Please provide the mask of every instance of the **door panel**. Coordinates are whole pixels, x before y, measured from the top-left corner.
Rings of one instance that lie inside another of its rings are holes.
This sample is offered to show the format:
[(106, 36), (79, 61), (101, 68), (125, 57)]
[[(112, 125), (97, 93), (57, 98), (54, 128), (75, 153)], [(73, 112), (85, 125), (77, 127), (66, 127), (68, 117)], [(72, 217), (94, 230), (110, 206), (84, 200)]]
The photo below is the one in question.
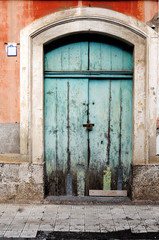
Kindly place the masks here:
[(54, 117), (56, 113), (56, 81), (52, 81), (52, 79), (48, 77), (47, 82), (45, 78), (45, 90), (44, 94), (45, 98), (45, 130), (45, 144), (44, 148), (45, 150), (46, 170), (46, 176), (50, 176), (53, 169), (56, 169), (56, 160), (55, 162), (56, 156), (56, 150), (55, 152), (56, 146), (56, 140), (54, 132), (56, 129), (56, 120)]
[(70, 79), (69, 82), (69, 126), (70, 124), (69, 133), (69, 146), (71, 167), (70, 171), (72, 175), (72, 179), (73, 193), (75, 196), (77, 193), (77, 172), (79, 171), (79, 167), (80, 165), (84, 172), (85, 172), (87, 165), (87, 156), (88, 158), (87, 149), (88, 151), (87, 142), (87, 134), (84, 129), (82, 124), (87, 122), (87, 111), (88, 105), (87, 107), (88, 99), (88, 79)]
[(128, 188), (130, 175), (130, 167), (132, 159), (132, 88), (133, 82), (130, 80), (126, 80), (128, 81), (121, 81), (122, 97), (122, 112), (121, 131), (121, 158), (123, 166), (123, 188), (126, 189)]
[(65, 173), (67, 168), (66, 164), (67, 160), (67, 154), (66, 156), (67, 148), (67, 81), (64, 79), (50, 79), (46, 78), (45, 81), (45, 151), (46, 167), (46, 171), (48, 179), (47, 186), (49, 190), (48, 190), (51, 194), (55, 195), (59, 195), (59, 188), (61, 194), (65, 194)]
[(98, 80), (94, 79), (89, 81), (89, 120), (90, 122), (95, 124), (94, 128), (89, 133), (90, 146), (89, 175), (89, 188), (94, 189), (102, 189), (103, 174), (103, 170), (107, 169), (106, 168), (106, 164), (108, 159), (108, 153), (107, 149), (108, 141), (107, 134), (108, 130), (109, 108), (109, 81), (107, 80)]
[(132, 53), (133, 49), (132, 46), (126, 45), (126, 44), (116, 40), (117, 39), (112, 39), (108, 37), (101, 37), (93, 35), (83, 35), (80, 40), (80, 36), (66, 38), (54, 42), (49, 44), (44, 47), (45, 55), (45, 60), (44, 67), (45, 71), (82, 71), (86, 70), (97, 71), (109, 71), (114, 70), (112, 71), (120, 70), (118, 71), (127, 70), (133, 70), (133, 57)]
[(73, 194), (77, 194), (77, 165), (80, 164), (86, 167), (87, 157), (87, 136), (85, 133), (83, 126), (83, 122), (87, 122), (87, 113), (88, 91), (88, 79), (60, 79), (62, 78), (54, 79), (46, 78), (45, 81), (45, 158), (46, 164), (47, 186), (47, 191), (49, 195), (62, 195), (66, 194), (66, 177), (68, 173), (71, 173), (73, 178)]
[(117, 189), (117, 168), (119, 163), (119, 159), (120, 131), (120, 107), (121, 109), (120, 100), (120, 91), (121, 93), (120, 84), (120, 80), (111, 80), (110, 83), (110, 94), (111, 94), (109, 106), (110, 108), (110, 117), (109, 122), (110, 120), (110, 126), (108, 136), (110, 137), (109, 142), (110, 140), (110, 147), (109, 145), (110, 150), (109, 157), (109, 164), (111, 168), (112, 179), (111, 182), (111, 186), (113, 189)]
[[(107, 166), (111, 167), (112, 180), (111, 181), (111, 189), (117, 189), (118, 170), (120, 166), (123, 170), (123, 189), (127, 189), (129, 177), (132, 152), (132, 80), (127, 80), (127, 74), (133, 70), (133, 48), (120, 41), (105, 36), (101, 36), (93, 34), (82, 34), (81, 38), (77, 35), (64, 38), (44, 46), (45, 56), (44, 70), (46, 71), (44, 100), (45, 110), (45, 148), (46, 182), (46, 194), (51, 195), (65, 195), (68, 183), (67, 176), (71, 176), (69, 184), (71, 184), (73, 196), (82, 193), (85, 184), (85, 194), (88, 194), (88, 189), (103, 189), (103, 170), (107, 170)], [(95, 124), (90, 132), (86, 127), (89, 122)], [(120, 76), (124, 76), (123, 80)]]
[(103, 170), (106, 170), (109, 165), (111, 169), (111, 189), (117, 189), (118, 169), (120, 166), (123, 170), (123, 189), (127, 189), (128, 185), (128, 181), (130, 172), (132, 141), (132, 80), (89, 80), (89, 120), (95, 124), (92, 131), (89, 132), (90, 146), (90, 153), (89, 176), (89, 189), (102, 189), (103, 179)]
[(53, 49), (45, 54), (45, 71), (67, 71), (84, 70), (88, 70), (88, 42), (79, 42), (75, 43), (70, 43), (62, 46), (56, 47), (58, 48)]
[(89, 45), (89, 70), (93, 70), (97, 71), (102, 70), (109, 71), (113, 70), (114, 71), (120, 70), (118, 71), (125, 70), (132, 70), (133, 68), (133, 62), (132, 47), (121, 44), (116, 44), (115, 42), (111, 41), (110, 43), (109, 39), (107, 42), (90, 42)]
[[(117, 189), (117, 175), (119, 166), (123, 168), (123, 189), (127, 189), (129, 177), (131, 160), (132, 144), (132, 80), (111, 80), (89, 79), (45, 78), (45, 154), (47, 182), (47, 191), (49, 195), (66, 195), (66, 182), (67, 174), (70, 173), (72, 177), (72, 187), (73, 195), (77, 195), (78, 190), (77, 187), (79, 183), (78, 174), (81, 168), (85, 177), (85, 187), (87, 195), (89, 189), (103, 189), (103, 170), (107, 170), (107, 166), (111, 167), (112, 180), (111, 181), (111, 189)], [(82, 126), (88, 122), (93, 123), (94, 126), (90, 132)]]

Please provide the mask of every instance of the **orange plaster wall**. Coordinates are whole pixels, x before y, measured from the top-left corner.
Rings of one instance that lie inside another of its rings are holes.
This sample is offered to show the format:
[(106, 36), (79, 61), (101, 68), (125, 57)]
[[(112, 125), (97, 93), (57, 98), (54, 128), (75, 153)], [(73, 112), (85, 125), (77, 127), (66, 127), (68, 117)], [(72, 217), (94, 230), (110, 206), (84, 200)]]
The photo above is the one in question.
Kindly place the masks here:
[(20, 73), (19, 66), (20, 66), (19, 45), (18, 46), (18, 53), (17, 57), (7, 57), (6, 51), (6, 47), (5, 43), (11, 42), (18, 43), (20, 42), (20, 30), (29, 24), (36, 19), (40, 18), (44, 16), (52, 13), (56, 11), (67, 9), (74, 7), (84, 7), (84, 6), (105, 8), (117, 11), (136, 18), (141, 21), (146, 22), (150, 20), (154, 15), (157, 11), (158, 7), (157, 0), (133, 0), (129, 1), (125, 0), (95, 1), (60, 1), (28, 0), (0, 0), (0, 27), (1, 31), (0, 38), (0, 123), (15, 123), (20, 121), (20, 109), (19, 96), (20, 98), (19, 87), (20, 83), (19, 81), (20, 77)]
[(99, 1), (101, 0), (97, 1), (83, 1), (83, 6), (100, 7), (106, 8), (109, 9), (120, 12), (127, 15), (131, 16), (141, 21), (146, 22), (150, 20), (158, 10), (158, 1), (156, 0), (130, 0), (132, 1), (123, 0)]

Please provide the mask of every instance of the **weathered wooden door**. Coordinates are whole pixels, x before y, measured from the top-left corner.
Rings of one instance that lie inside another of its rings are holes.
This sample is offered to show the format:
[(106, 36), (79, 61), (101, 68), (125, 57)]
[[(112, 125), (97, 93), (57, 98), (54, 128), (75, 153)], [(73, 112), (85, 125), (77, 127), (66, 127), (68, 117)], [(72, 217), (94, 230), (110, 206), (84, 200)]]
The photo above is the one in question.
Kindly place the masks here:
[(73, 182), (73, 192), (76, 193), (77, 191), (77, 173), (78, 165), (86, 166), (87, 162), (87, 135), (83, 127), (83, 123), (87, 123), (87, 114), (88, 92), (88, 79), (66, 78), (47, 78), (45, 85), (45, 144), (45, 150), (46, 166), (47, 176), (49, 176), (49, 192), (59, 195), (66, 193), (66, 180), (67, 174), (72, 173)]
[(113, 189), (117, 189), (118, 170), (120, 166), (123, 168), (122, 185), (123, 189), (127, 189), (128, 185), (130, 166), (131, 161), (132, 135), (132, 80), (124, 79), (126, 80), (120, 79), (117, 80), (113, 79), (109, 80), (101, 79), (97, 80), (92, 78), (89, 83), (89, 115), (90, 121), (95, 124), (92, 131), (89, 132), (90, 146), (89, 173), (89, 188), (94, 189), (103, 189), (103, 171), (107, 169), (107, 165), (111, 167), (111, 176), (112, 174), (111, 187)]
[(122, 167), (122, 188), (127, 189), (128, 185), (131, 159), (132, 137), (132, 48), (119, 43), (117, 44), (110, 39), (98, 41), (89, 41), (85, 35), (85, 41), (70, 41), (67, 45), (62, 43), (56, 44), (53, 50), (51, 45), (47, 46), (45, 50), (45, 91), (44, 95), (45, 113), (45, 153), (46, 175), (46, 193), (50, 195), (63, 195), (67, 194), (78, 195), (87, 195), (89, 189), (103, 189), (103, 171), (110, 165), (112, 174), (112, 181), (111, 185), (112, 189), (117, 189), (118, 169)]

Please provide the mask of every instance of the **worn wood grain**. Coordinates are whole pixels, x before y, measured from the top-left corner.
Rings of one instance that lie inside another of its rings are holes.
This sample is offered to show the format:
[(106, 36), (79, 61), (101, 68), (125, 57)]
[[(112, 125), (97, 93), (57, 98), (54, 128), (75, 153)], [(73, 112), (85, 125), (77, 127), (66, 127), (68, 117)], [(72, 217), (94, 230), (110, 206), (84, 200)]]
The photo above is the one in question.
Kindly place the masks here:
[[(44, 87), (45, 91), (44, 95), (45, 115), (45, 145), (46, 181), (48, 185), (48, 194), (53, 195), (62, 195), (66, 193), (66, 185), (67, 173), (71, 174), (72, 182), (73, 195), (80, 194), (89, 194), (89, 189), (103, 189), (103, 171), (110, 167), (111, 175), (111, 189), (117, 189), (117, 182), (118, 166), (122, 167), (123, 171), (123, 180), (122, 189), (127, 189), (129, 180), (130, 170), (130, 166), (132, 159), (132, 95), (133, 83), (132, 79), (133, 61), (132, 48), (117, 41), (93, 36), (92, 39), (89, 35), (88, 41), (77, 39), (76, 43), (71, 37), (67, 42), (63, 41), (61, 45), (55, 43), (49, 46), (45, 52), (45, 76)], [(95, 124), (90, 132), (84, 127), (88, 122)], [(119, 192), (111, 192), (109, 194), (119, 195)], [(80, 171), (78, 166), (83, 166)]]

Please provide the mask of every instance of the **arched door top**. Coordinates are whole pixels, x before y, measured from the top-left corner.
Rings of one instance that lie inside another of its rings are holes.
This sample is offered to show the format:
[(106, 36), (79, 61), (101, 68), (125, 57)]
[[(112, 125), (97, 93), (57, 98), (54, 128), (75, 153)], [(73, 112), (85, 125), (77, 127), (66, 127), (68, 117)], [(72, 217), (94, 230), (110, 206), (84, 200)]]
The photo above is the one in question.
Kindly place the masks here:
[(111, 38), (107, 36), (90, 34), (79, 34), (71, 36), (65, 37), (59, 40), (51, 42), (51, 43), (44, 46), (45, 62), (44, 67), (44, 71), (133, 71), (133, 47), (127, 44), (116, 39)]

